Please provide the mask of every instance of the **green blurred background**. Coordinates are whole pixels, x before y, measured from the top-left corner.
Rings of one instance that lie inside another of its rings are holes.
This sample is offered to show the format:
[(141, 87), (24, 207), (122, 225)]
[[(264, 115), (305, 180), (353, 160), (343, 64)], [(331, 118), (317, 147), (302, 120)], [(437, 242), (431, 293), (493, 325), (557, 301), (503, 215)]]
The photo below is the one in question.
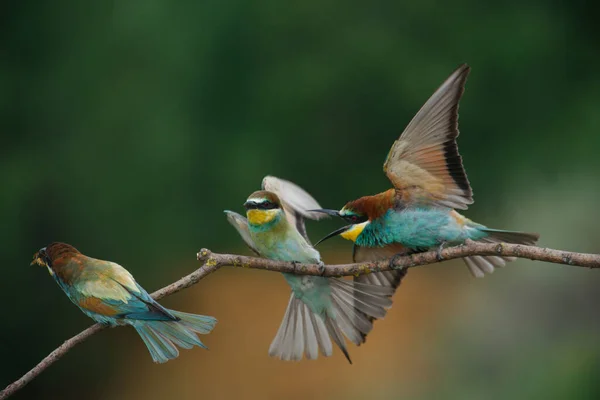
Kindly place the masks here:
[[(88, 255), (120, 262), (151, 292), (198, 268), (195, 255), (199, 249), (249, 254), (222, 214), (223, 208), (243, 211), (241, 204), (267, 173), (289, 179), (309, 190), (326, 207), (338, 208), (347, 200), (389, 188), (381, 167), (390, 146), (423, 102), (460, 63), (468, 62), (473, 68), (461, 106), (459, 145), (477, 201), (465, 214), (492, 227), (541, 232), (541, 245), (583, 252), (600, 252), (599, 199), (600, 53), (597, 13), (588, 2), (482, 2), (477, 0), (385, 2), (306, 1), (288, 2), (125, 0), (106, 2), (20, 0), (0, 4), (0, 158), (3, 321), (0, 333), (0, 383), (2, 387), (20, 376), (61, 343), (92, 322), (74, 307), (42, 268), (28, 267), (33, 252), (52, 241), (67, 241)], [(378, 322), (366, 345), (349, 349), (355, 363), (350, 367), (338, 350), (333, 357), (290, 364), (268, 358), (267, 350), (283, 315), (290, 289), (279, 274), (225, 268), (190, 289), (162, 301), (167, 307), (216, 316), (220, 321), (214, 333), (204, 338), (211, 351), (185, 350), (177, 361), (155, 366), (135, 331), (123, 328), (102, 332), (75, 348), (14, 398), (107, 399), (285, 398), (340, 399), (596, 399), (600, 398), (600, 273), (579, 268), (520, 260), (482, 280), (472, 279), (460, 261), (410, 270), (386, 320)], [(352, 247), (340, 238), (321, 246), (325, 262), (349, 262)], [(309, 224), (309, 233), (316, 238), (340, 225), (340, 220)]]

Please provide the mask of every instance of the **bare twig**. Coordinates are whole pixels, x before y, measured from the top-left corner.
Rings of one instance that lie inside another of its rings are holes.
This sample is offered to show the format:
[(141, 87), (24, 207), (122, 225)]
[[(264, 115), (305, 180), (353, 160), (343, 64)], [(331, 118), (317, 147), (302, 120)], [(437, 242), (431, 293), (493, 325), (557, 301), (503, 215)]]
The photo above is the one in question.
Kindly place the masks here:
[[(152, 297), (158, 300), (192, 286), (211, 273), (224, 266), (228, 266), (257, 269), (303, 275), (317, 275), (329, 277), (338, 276), (357, 276), (362, 274), (414, 267), (438, 262), (438, 253), (433, 251), (395, 258), (393, 262), (389, 260), (351, 264), (331, 265), (324, 268), (320, 265), (314, 264), (297, 264), (289, 262), (282, 262), (247, 256), (213, 253), (206, 249), (202, 249), (197, 255), (197, 259), (204, 264), (199, 269), (171, 284), (153, 293)], [(474, 255), (491, 255), (524, 258), (532, 260), (583, 267), (594, 269), (600, 269), (600, 255), (570, 252), (524, 245), (483, 243), (470, 242), (463, 246), (445, 248), (440, 252), (444, 261)], [(65, 342), (19, 379), (0, 392), (0, 400), (5, 399), (26, 385), (75, 346), (106, 327), (99, 324), (95, 324)]]

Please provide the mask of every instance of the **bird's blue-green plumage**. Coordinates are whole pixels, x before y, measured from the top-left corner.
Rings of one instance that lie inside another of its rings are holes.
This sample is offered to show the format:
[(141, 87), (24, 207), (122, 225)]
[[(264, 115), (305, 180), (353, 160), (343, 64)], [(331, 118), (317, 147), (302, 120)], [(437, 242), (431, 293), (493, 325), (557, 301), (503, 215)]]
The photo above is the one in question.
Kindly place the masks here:
[[(358, 345), (364, 342), (366, 336), (372, 329), (374, 319), (383, 317), (391, 303), (391, 289), (375, 285), (361, 284), (337, 278), (288, 274), (284, 276), (292, 291), (284, 317), (269, 349), (269, 355), (284, 360), (300, 360), (304, 355), (309, 359), (317, 359), (319, 351), (326, 356), (332, 355), (332, 339), (350, 361), (344, 336)], [(317, 219), (320, 214), (312, 213), (308, 210), (320, 208), (319, 204), (304, 190), (291, 182), (267, 176), (263, 181), (263, 190), (255, 192), (249, 196), (244, 205), (247, 210), (246, 217), (231, 211), (225, 211), (228, 220), (236, 229), (251, 250), (260, 256), (275, 260), (304, 263), (321, 263), (320, 253), (310, 244), (304, 224), (304, 217)]]
[[(534, 245), (540, 236), (532, 233), (493, 230), (472, 221), (459, 214), (454, 209), (466, 210), (473, 201), (473, 193), (457, 146), (459, 102), (464, 92), (466, 80), (471, 68), (464, 63), (452, 73), (425, 103), (394, 142), (385, 160), (383, 169), (394, 188), (375, 195), (362, 197), (346, 204), (338, 215), (350, 221), (362, 232), (348, 228), (341, 236), (356, 242), (355, 254), (364, 260), (389, 256), (392, 251), (422, 251), (448, 244), (453, 245), (464, 243), (467, 239), (494, 243), (504, 242)], [(501, 267), (513, 258), (494, 256), (471, 256), (464, 259), (472, 274), (477, 277), (493, 272), (496, 267)], [(355, 224), (360, 220), (364, 225)]]
[(462, 224), (454, 218), (449, 209), (418, 207), (399, 211), (391, 208), (381, 217), (370, 221), (355, 241), (357, 245), (367, 247), (382, 247), (394, 243), (401, 243), (408, 248), (419, 249), (426, 249), (436, 247), (443, 243), (453, 244), (462, 243), (467, 239), (478, 240), (490, 235), (485, 231), (486, 227), (468, 220)]
[[(281, 213), (271, 221), (265, 224), (248, 224), (249, 230), (256, 247), (264, 257), (275, 260), (304, 263), (317, 263), (321, 261), (319, 253), (290, 225)], [(328, 278), (309, 276), (300, 276), (283, 272), (284, 277), (297, 298), (302, 300), (314, 313), (334, 317), (330, 297), (330, 287)]]
[(153, 299), (133, 278), (123, 267), (111, 262), (94, 259), (83, 255), (69, 245), (59, 243), (50, 245), (43, 250), (51, 254), (53, 247), (58, 249), (53, 252), (60, 255), (53, 261), (48, 261), (48, 269), (55, 280), (72, 302), (80, 308), (82, 312), (97, 322), (108, 325), (130, 325), (134, 327), (147, 346), (155, 362), (163, 363), (178, 356), (177, 346), (188, 349), (194, 346), (205, 347), (195, 333), (209, 333), (217, 322), (213, 317), (190, 314), (166, 309)]

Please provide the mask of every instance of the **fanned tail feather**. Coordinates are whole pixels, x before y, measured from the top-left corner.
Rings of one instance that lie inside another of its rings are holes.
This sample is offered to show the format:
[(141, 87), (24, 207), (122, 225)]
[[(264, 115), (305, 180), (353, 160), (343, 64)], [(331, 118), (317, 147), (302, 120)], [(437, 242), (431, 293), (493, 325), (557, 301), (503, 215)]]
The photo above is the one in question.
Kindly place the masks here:
[(176, 317), (180, 319), (179, 323), (187, 328), (192, 331), (201, 334), (207, 334), (211, 332), (214, 328), (217, 322), (217, 319), (213, 317), (170, 310), (171, 313)]
[(303, 355), (308, 359), (317, 359), (319, 351), (325, 356), (331, 356), (332, 352), (331, 338), (342, 351), (350, 363), (352, 363), (344, 340), (344, 335), (354, 344), (359, 345), (364, 342), (367, 334), (373, 329), (373, 318), (382, 318), (392, 303), (390, 297), (394, 290), (390, 287), (378, 286), (334, 278), (330, 280), (332, 310), (328, 310), (318, 315), (312, 312), (309, 307), (292, 293), (287, 309), (282, 322), (269, 350), (269, 355), (284, 360), (300, 361)]
[(186, 349), (191, 349), (194, 345), (203, 348), (207, 348), (198, 338), (197, 333), (202, 334), (207, 334), (213, 329), (217, 321), (212, 317), (186, 313), (169, 310), (172, 315), (179, 319), (178, 321), (146, 321), (136, 320), (129, 322), (136, 330), (146, 345), (151, 355), (154, 362), (160, 363), (164, 363), (179, 356), (179, 352), (176, 346)]
[(350, 364), (352, 363), (349, 353), (346, 346), (344, 337), (340, 328), (338, 325), (337, 320), (335, 320), (329, 316), (325, 316), (325, 325), (329, 334), (333, 340), (338, 346), (342, 351), (344, 355)]
[(269, 348), (269, 355), (287, 361), (291, 360), (298, 361), (302, 359), (302, 355), (305, 354), (307, 359), (317, 359), (319, 351), (325, 356), (331, 356), (332, 352), (332, 345), (323, 318), (314, 314), (305, 303), (304, 303), (292, 293), (283, 320), (275, 337)]
[[(539, 234), (535, 233), (529, 233), (512, 231), (498, 230), (486, 228), (479, 228), (490, 235), (477, 241), (479, 242), (490, 243), (505, 243), (531, 245), (535, 245), (539, 239)], [(495, 268), (505, 266), (507, 262), (515, 261), (516, 257), (488, 256), (472, 256), (463, 258), (473, 276), (479, 278), (485, 277), (485, 273), (492, 274)]]

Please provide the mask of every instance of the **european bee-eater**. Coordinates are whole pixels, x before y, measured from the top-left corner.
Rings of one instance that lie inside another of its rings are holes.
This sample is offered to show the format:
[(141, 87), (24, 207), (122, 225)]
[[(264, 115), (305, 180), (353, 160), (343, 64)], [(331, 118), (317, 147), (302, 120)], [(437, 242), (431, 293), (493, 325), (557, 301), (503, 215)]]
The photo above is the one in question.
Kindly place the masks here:
[(175, 345), (188, 350), (194, 346), (206, 348), (195, 333), (206, 334), (210, 332), (216, 323), (216, 319), (212, 317), (185, 313), (167, 309), (154, 300), (134, 279), (128, 271), (116, 263), (95, 259), (84, 255), (71, 245), (54, 242), (35, 253), (31, 264), (46, 266), (50, 274), (73, 303), (96, 322), (112, 326), (127, 325), (134, 327), (146, 345), (154, 361), (158, 363), (163, 363), (178, 356), (179, 352)]
[[(285, 273), (284, 277), (293, 290), (281, 325), (269, 349), (269, 355), (284, 360), (301, 360), (304, 353), (307, 359), (316, 359), (320, 348), (322, 355), (329, 356), (333, 353), (330, 336), (351, 363), (342, 333), (356, 345), (361, 345), (372, 328), (372, 319), (385, 317), (386, 310), (391, 304), (389, 297), (393, 292), (389, 288), (357, 283), (344, 279), (313, 276), (301, 276)], [(238, 231), (248, 246), (258, 255), (269, 259), (305, 263), (321, 263), (320, 253), (313, 248), (306, 234), (304, 218), (320, 219), (321, 214), (308, 212), (308, 209), (320, 207), (314, 198), (297, 185), (268, 175), (263, 181), (262, 190), (252, 193), (244, 204), (247, 218), (231, 211), (225, 211), (229, 221)]]
[[(426, 102), (393, 145), (382, 168), (394, 187), (382, 193), (348, 202), (341, 210), (319, 210), (328, 214), (339, 216), (351, 224), (333, 232), (321, 240), (337, 235), (354, 242), (354, 256), (357, 261), (387, 258), (406, 251), (421, 251), (464, 243), (467, 239), (483, 242), (501, 242), (532, 245), (540, 238), (538, 234), (491, 229), (472, 221), (453, 209), (467, 209), (468, 205), (473, 203), (472, 190), (462, 163), (456, 141), (458, 134), (458, 106), (470, 68), (465, 63), (457, 69)], [(464, 259), (474, 277), (481, 277), (515, 258), (494, 256), (471, 256)]]

